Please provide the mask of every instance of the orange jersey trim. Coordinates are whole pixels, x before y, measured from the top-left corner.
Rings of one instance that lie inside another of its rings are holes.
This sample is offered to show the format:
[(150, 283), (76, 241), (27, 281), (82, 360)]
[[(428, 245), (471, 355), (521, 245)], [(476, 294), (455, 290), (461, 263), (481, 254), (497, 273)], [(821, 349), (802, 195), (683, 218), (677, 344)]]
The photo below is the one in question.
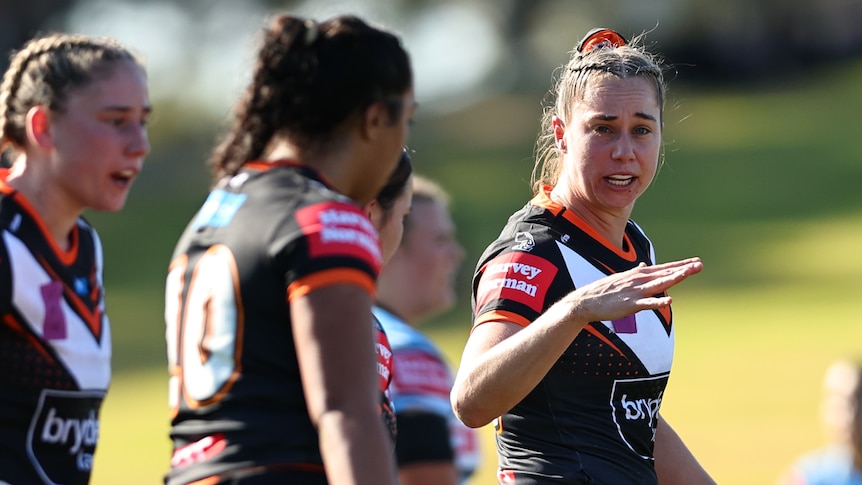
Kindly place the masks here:
[[(225, 382), (214, 395), (204, 400), (196, 400), (183, 393), (185, 403), (194, 410), (219, 402), (231, 389), (242, 374), (242, 359), (244, 339), (244, 309), (239, 281), (239, 274), (233, 254), (227, 246), (221, 245), (214, 245), (207, 250), (206, 254), (221, 253), (227, 254), (225, 260), (229, 263), (231, 272), (235, 298), (236, 314), (236, 326), (234, 356), (234, 370)], [(207, 343), (211, 340), (211, 332), (212, 326), (209, 321), (210, 312), (206, 310), (205, 314), (207, 319), (204, 323), (204, 333), (203, 340), (197, 345), (202, 364), (209, 358), (209, 352), (204, 351), (208, 347)], [(190, 294), (198, 278), (199, 265), (195, 265), (189, 286)], [(181, 388), (184, 388), (184, 376), (180, 370), (179, 375)], [(187, 263), (182, 258), (178, 258), (177, 263)], [(189, 358), (183, 354), (182, 359)], [(182, 322), (186, 320), (185, 314)], [(208, 300), (207, 305), (211, 304)]]
[(672, 311), (670, 305), (662, 307), (658, 309), (659, 314), (666, 320), (662, 323), (667, 327), (671, 326), (672, 320)]
[[(101, 308), (97, 303), (93, 312), (90, 311), (78, 295), (67, 286), (63, 285), (64, 294), (67, 298), (67, 300), (76, 312), (93, 332), (96, 337), (101, 338), (102, 324), (102, 313)], [(54, 281), (63, 281), (53, 270), (47, 262), (38, 254), (37, 259), (44, 270), (51, 276)], [(98, 291), (98, 285), (95, 285), (94, 291)]]
[(212, 476), (207, 478), (189, 483), (188, 485), (214, 485), (218, 484), (221, 479), (219, 476)]
[(4, 314), (3, 319), (4, 323), (10, 327), (17, 333), (22, 336), (49, 362), (55, 362), (55, 359), (46, 348), (43, 341), (38, 338), (25, 328), (25, 326), (10, 314)]
[(250, 161), (243, 164), (243, 168), (263, 172), (270, 170), (277, 167), (304, 167), (315, 172), (320, 179), (322, 181), (330, 188), (334, 188), (329, 179), (326, 177), (316, 169), (310, 166), (295, 160), (281, 159), (283, 160), (267, 161)]
[(601, 340), (606, 344), (618, 352), (622, 357), (627, 355), (622, 351), (613, 343), (609, 339), (603, 335), (590, 323), (585, 326), (584, 330), (593, 335)]
[(298, 161), (288, 160), (279, 160), (271, 162), (261, 161), (251, 161), (247, 162), (242, 166), (245, 168), (261, 172), (265, 172), (277, 167), (282, 167), (286, 166), (291, 167), (303, 167), (304, 165)]
[[(473, 329), (482, 324), (492, 322), (502, 322), (513, 323), (523, 327), (527, 326), (532, 322), (517, 314), (508, 311), (496, 310), (484, 314), (477, 318), (473, 325)], [(590, 324), (587, 324), (583, 330), (588, 332), (601, 340), (624, 357), (626, 354)]]
[(9, 173), (9, 169), (2, 169), (0, 172), (0, 193), (13, 198), (22, 208), (35, 222), (44, 239), (48, 242), (50, 248), (64, 265), (71, 265), (77, 258), (79, 245), (78, 228), (77, 220), (70, 234), (69, 249), (65, 251), (60, 248), (54, 238), (48, 230), (41, 216), (22, 193), (9, 185), (6, 180)]
[(540, 192), (530, 201), (532, 205), (546, 209), (556, 216), (562, 214), (565, 219), (586, 233), (619, 256), (631, 262), (636, 261), (637, 257), (636, 251), (627, 234), (624, 233), (624, 245), (628, 249), (624, 251), (610, 242), (590, 225), (573, 211), (554, 201), (550, 197), (551, 186), (544, 186)]
[(358, 269), (346, 268), (339, 268), (329, 270), (321, 271), (299, 279), (289, 285), (286, 292), (286, 296), (288, 301), (307, 295), (310, 291), (334, 284), (351, 284), (359, 286), (365, 290), (373, 297), (376, 293), (376, 288), (374, 279), (367, 273)]
[(473, 329), (482, 324), (492, 322), (502, 322), (513, 323), (522, 327), (528, 326), (531, 322), (531, 321), (524, 317), (513, 312), (502, 310), (494, 310), (481, 315), (474, 320)]

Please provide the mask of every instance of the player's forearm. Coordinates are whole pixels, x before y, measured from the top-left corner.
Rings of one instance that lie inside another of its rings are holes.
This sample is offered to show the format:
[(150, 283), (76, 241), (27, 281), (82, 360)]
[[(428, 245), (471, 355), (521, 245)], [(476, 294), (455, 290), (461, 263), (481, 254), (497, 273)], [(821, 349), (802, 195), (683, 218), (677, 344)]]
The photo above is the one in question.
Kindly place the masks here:
[(659, 485), (715, 485), (716, 483), (700, 464), (672, 427), (659, 415), (657, 426), (654, 452), (656, 472), (658, 476)]
[(354, 413), (349, 414), (341, 411), (331, 411), (325, 413), (320, 417), (318, 430), (320, 439), (320, 447), (329, 483), (351, 485), (365, 485), (396, 484), (395, 465), (390, 441), (386, 434), (381, 420), (376, 412)]
[(538, 385), (586, 323), (573, 318), (568, 303), (553, 306), (526, 328), (500, 333), (490, 327), (483, 329), (484, 325), (508, 325), (513, 329), (516, 324), (488, 323), (476, 328), (467, 345), (451, 396), (452, 404), (456, 414), (469, 427), (480, 427), (511, 409)]

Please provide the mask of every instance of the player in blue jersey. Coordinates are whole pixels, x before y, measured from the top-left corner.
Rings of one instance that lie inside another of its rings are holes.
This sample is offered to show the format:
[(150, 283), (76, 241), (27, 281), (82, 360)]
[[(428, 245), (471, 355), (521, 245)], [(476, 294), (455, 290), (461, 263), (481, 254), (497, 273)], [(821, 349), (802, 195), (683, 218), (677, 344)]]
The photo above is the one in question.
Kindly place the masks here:
[(349, 15), (320, 22), (288, 15), (277, 15), (265, 30), (250, 84), (237, 109), (233, 127), (211, 156), (218, 183), (176, 245), (166, 284), (166, 334), (171, 383), (173, 457), (166, 481), (170, 485), (193, 483), (382, 485), (395, 483), (392, 442), (380, 418), (380, 398), (371, 307), (382, 257), (377, 232), (362, 207), (379, 194), (402, 156), (415, 106), (409, 57), (396, 36)]
[(396, 451), (401, 485), (417, 485), (427, 483), (454, 485), (465, 482), (479, 465), (480, 453), (476, 431), (466, 427), (455, 418), (448, 398), (454, 376), (444, 355), (435, 343), (418, 328), (430, 318), (452, 307), (455, 302), (455, 277), (465, 253), (455, 238), (455, 226), (449, 214), (448, 195), (438, 184), (422, 176), (414, 176), (412, 208), (404, 223), (404, 239), (395, 254), (384, 267), (379, 277), (377, 303), (374, 312), (383, 325), (393, 349), (395, 373), (391, 390), (397, 413), (399, 431)]
[(85, 209), (119, 211), (124, 205), (132, 183), (140, 171), (149, 146), (145, 125), (151, 110), (144, 67), (127, 49), (112, 40), (63, 34), (51, 34), (31, 40), (13, 55), (0, 87), (0, 142), (12, 167), (0, 169), (0, 482), (15, 484), (87, 484), (99, 435), (99, 411), (111, 378), (111, 335), (104, 302), (102, 245), (96, 232), (81, 216)]
[(667, 290), (703, 268), (699, 258), (656, 264), (652, 243), (630, 218), (636, 199), (647, 189), (657, 170), (660, 155), (665, 87), (661, 68), (645, 50), (609, 29), (596, 29), (584, 38), (561, 73), (556, 89), (556, 105), (547, 108), (534, 182), (535, 197), (509, 220), (496, 241), (489, 246), (479, 260), (473, 279), (473, 329), (466, 345), (451, 397), (455, 412), (467, 426), (478, 427), (494, 421), (499, 462), (498, 481), (504, 484), (700, 485), (714, 483), (659, 412), (673, 357), (674, 328)]
[(828, 439), (828, 443), (799, 457), (793, 464), (779, 479), (778, 485), (862, 485), (862, 404), (862, 365), (857, 361), (841, 359), (832, 363), (826, 371), (823, 380), (821, 407), (821, 420)]

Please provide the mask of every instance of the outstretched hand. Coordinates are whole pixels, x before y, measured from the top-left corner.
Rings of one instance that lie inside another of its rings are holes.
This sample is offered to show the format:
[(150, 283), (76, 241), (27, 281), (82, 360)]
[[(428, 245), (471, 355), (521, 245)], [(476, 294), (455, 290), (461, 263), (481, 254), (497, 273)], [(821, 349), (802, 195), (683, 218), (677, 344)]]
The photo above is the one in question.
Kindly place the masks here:
[(648, 266), (644, 262), (630, 270), (605, 277), (572, 291), (565, 299), (571, 298), (573, 303), (572, 314), (583, 320), (590, 321), (613, 320), (630, 315), (642, 310), (656, 309), (670, 305), (672, 300), (670, 296), (657, 296), (692, 275), (699, 273), (704, 267), (699, 257)]

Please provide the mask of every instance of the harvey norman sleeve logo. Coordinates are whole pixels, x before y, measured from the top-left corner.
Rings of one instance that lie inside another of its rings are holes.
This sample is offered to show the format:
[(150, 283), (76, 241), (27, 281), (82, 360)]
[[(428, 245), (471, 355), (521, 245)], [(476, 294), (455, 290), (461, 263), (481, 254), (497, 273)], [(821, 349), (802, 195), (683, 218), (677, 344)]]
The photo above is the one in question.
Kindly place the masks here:
[(356, 206), (341, 202), (326, 202), (306, 207), (298, 211), (296, 218), (308, 240), (311, 257), (342, 256), (354, 257), (364, 261), (378, 272), (381, 264), (381, 256), (377, 233), (370, 221)]
[(541, 257), (521, 252), (512, 252), (498, 256), (486, 264), (482, 271), (482, 276), (477, 291), (477, 301), (480, 308), (493, 300), (504, 299), (515, 301), (526, 305), (537, 312), (542, 311), (547, 291), (558, 270), (556, 266)]

